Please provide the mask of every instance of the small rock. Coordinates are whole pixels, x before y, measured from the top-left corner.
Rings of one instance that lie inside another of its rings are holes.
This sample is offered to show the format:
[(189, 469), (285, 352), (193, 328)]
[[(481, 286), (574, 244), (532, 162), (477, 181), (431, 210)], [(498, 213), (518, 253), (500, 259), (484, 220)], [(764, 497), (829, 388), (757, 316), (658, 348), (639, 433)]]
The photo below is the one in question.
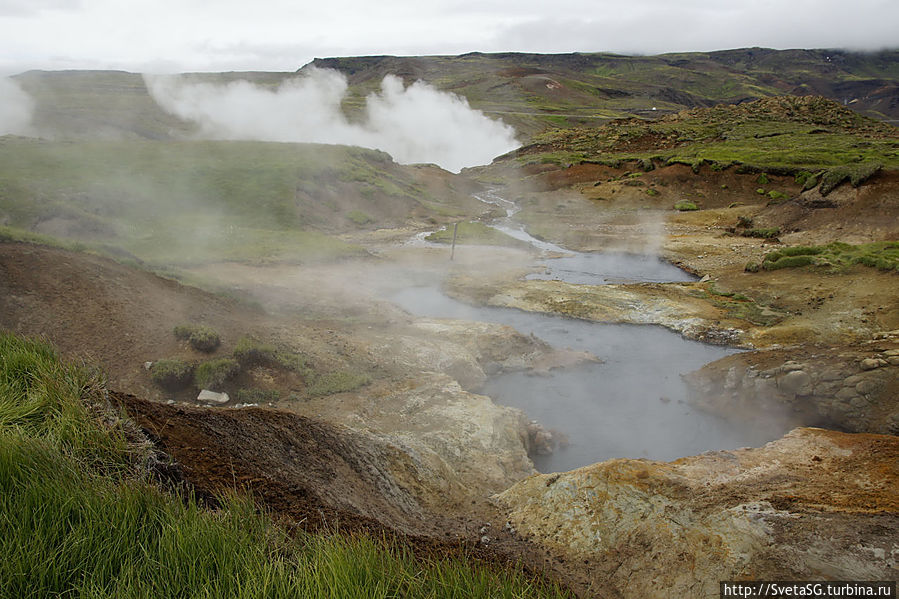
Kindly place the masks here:
[(699, 280), (699, 283), (703, 283), (707, 282), (711, 279), (710, 275), (706, 274)]
[(892, 356), (887, 358), (887, 362), (892, 365), (899, 365), (899, 356)]
[(899, 357), (899, 348), (895, 349), (891, 349), (884, 352), (885, 357)]
[(221, 405), (227, 403), (230, 399), (227, 393), (220, 393), (205, 389), (200, 391), (199, 395), (197, 397), (197, 401)]
[(855, 386), (858, 382), (863, 381), (865, 377), (859, 374), (857, 374), (846, 378), (843, 382), (844, 386)]
[(874, 378), (869, 378), (858, 383), (855, 388), (858, 393), (864, 395), (869, 395), (880, 391), (885, 385), (884, 381)]
[(867, 406), (868, 402), (863, 398), (859, 397), (855, 397), (850, 400), (850, 404), (856, 408), (863, 408)]
[(148, 361), (143, 364), (143, 365), (145, 369), (149, 371), (152, 367), (153, 363), (152, 361)]
[(850, 400), (856, 397), (857, 395), (854, 387), (845, 387), (838, 391), (835, 396), (839, 399), (846, 400)]
[(810, 393), (811, 377), (805, 372), (801, 370), (794, 370), (783, 376), (778, 382), (778, 387), (785, 393), (795, 395), (804, 395)]
[(490, 541), (490, 537), (485, 535), (483, 536), (481, 536), (480, 541), (482, 544), (487, 545)]
[(821, 381), (833, 381), (842, 379), (845, 375), (844, 371), (834, 368), (825, 370), (820, 376)]
[(866, 371), (873, 370), (882, 366), (886, 365), (885, 360), (873, 358), (867, 358), (862, 361), (860, 365), (861, 369)]

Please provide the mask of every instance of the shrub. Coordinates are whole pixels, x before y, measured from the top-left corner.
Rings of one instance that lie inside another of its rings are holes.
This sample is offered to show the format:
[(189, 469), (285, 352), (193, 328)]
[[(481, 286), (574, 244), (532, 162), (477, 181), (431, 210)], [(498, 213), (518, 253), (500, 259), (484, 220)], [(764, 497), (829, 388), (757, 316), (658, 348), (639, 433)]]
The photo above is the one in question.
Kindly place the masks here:
[(650, 196), (653, 197), (660, 195), (660, 193), (657, 189), (649, 188), (645, 190), (645, 193)]
[(309, 369), (303, 356), (290, 351), (281, 350), (271, 343), (264, 343), (247, 335), (239, 339), (233, 352), (234, 357), (242, 367), (249, 368), (257, 366), (266, 366), (286, 369), (294, 372), (301, 376), (305, 377), (309, 375)]
[(251, 367), (261, 365), (273, 365), (277, 363), (276, 355), (278, 350), (274, 345), (261, 342), (249, 336), (244, 336), (239, 339), (233, 351), (233, 355), (240, 364), (245, 367)]
[(753, 224), (753, 218), (746, 216), (738, 216), (737, 223), (739, 227), (746, 228), (751, 228)]
[(756, 193), (760, 195), (764, 195), (767, 193), (765, 189), (761, 188), (757, 188), (756, 191)]
[(765, 173), (761, 173), (756, 180), (757, 184), (762, 185), (766, 185), (770, 183), (769, 179)]
[(699, 206), (695, 203), (687, 200), (677, 202), (674, 206), (674, 208), (679, 211), (692, 211), (699, 210)]
[(361, 226), (372, 222), (373, 220), (369, 215), (359, 210), (352, 210), (347, 213), (347, 218), (352, 222), (357, 225)]
[(174, 328), (174, 335), (179, 339), (188, 341), (191, 346), (196, 350), (208, 353), (214, 351), (221, 343), (220, 335), (213, 329), (203, 325), (179, 325)]
[(239, 403), (266, 403), (278, 401), (280, 395), (277, 390), (265, 390), (257, 388), (250, 388), (248, 389), (240, 389), (237, 394), (237, 399)]
[(766, 257), (766, 261), (761, 266), (766, 270), (774, 270), (791, 267), (799, 267), (814, 264), (814, 258), (809, 255), (800, 255), (798, 256), (785, 256), (773, 262), (769, 262)]
[(744, 271), (754, 273), (759, 272), (761, 266), (757, 263), (751, 262), (749, 264), (748, 262), (744, 268)]
[(779, 203), (789, 199), (789, 196), (786, 194), (776, 190), (772, 190), (767, 193), (773, 204), (774, 203)]
[(777, 237), (780, 233), (780, 228), (755, 228), (741, 232), (741, 235), (745, 237), (770, 239)]
[(152, 381), (159, 386), (168, 390), (176, 390), (184, 388), (191, 382), (193, 371), (193, 366), (179, 359), (162, 359), (153, 363), (150, 369), (150, 376)]
[(204, 362), (197, 367), (194, 374), (194, 382), (198, 388), (216, 391), (220, 391), (225, 382), (237, 375), (240, 371), (240, 364), (234, 358), (223, 358)]
[(794, 246), (780, 249), (778, 252), (778, 256), (787, 256), (810, 255), (817, 255), (822, 253), (825, 248), (821, 246)]

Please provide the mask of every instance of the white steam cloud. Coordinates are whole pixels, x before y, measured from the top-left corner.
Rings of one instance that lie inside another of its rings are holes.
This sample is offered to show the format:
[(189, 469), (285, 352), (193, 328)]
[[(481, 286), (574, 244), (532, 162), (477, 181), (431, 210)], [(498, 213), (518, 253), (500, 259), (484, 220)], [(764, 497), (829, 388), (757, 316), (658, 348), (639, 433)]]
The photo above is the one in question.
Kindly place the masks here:
[(33, 99), (14, 81), (8, 78), (0, 78), (0, 135), (14, 134), (19, 135), (28, 135), (31, 131), (31, 124), (34, 107)]
[(420, 80), (406, 88), (398, 77), (387, 75), (382, 82), (381, 91), (368, 95), (362, 123), (350, 123), (340, 109), (348, 87), (346, 77), (334, 70), (312, 69), (308, 74), (286, 81), (276, 90), (266, 89), (241, 80), (224, 85), (189, 82), (178, 76), (144, 76), (148, 89), (158, 104), (165, 110), (181, 118), (198, 124), (204, 137), (216, 139), (235, 139), (290, 142), (305, 142), (352, 145), (383, 150), (400, 163), (435, 163), (448, 170), (456, 172), (465, 167), (489, 163), (496, 156), (516, 148), (518, 144), (512, 128), (471, 108), (466, 99), (440, 91)]

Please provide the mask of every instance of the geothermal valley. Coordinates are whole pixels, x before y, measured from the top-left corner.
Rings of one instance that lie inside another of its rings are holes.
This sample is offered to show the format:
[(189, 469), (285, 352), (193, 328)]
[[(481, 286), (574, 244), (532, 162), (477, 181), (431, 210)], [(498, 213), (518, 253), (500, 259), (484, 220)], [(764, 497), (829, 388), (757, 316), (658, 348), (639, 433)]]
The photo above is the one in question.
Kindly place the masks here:
[[(653, 110), (628, 105), (621, 94), (584, 100), (574, 78), (587, 56), (541, 61), (537, 55), (482, 55), (467, 59), (328, 59), (295, 74), (197, 75), (162, 80), (112, 72), (24, 73), (13, 80), (33, 101), (32, 124), (0, 142), (0, 328), (49, 341), (64, 357), (104, 372), (109, 412), (124, 415), (157, 454), (159, 484), (183, 484), (210, 504), (231, 488), (251, 493), (259, 509), (292, 528), (391, 536), (424, 556), (465, 552), (498, 568), (519, 568), (584, 597), (712, 597), (725, 580), (896, 580), (899, 573), (899, 134), (892, 124), (896, 79), (881, 82), (881, 97), (870, 90), (855, 103), (830, 100), (822, 78), (818, 95), (789, 95), (788, 76), (763, 98), (652, 95)], [(344, 85), (343, 101), (292, 118), (276, 108), (285, 102), (310, 102), (317, 88)], [(454, 140), (428, 139), (401, 111), (409, 102), (438, 114), (430, 127), (456, 126)], [(590, 103), (600, 103), (615, 118), (587, 120)], [(489, 80), (500, 80), (491, 111), (483, 91)], [(511, 100), (513, 88), (530, 99), (528, 113)], [(302, 129), (321, 131), (309, 140), (288, 134)]]

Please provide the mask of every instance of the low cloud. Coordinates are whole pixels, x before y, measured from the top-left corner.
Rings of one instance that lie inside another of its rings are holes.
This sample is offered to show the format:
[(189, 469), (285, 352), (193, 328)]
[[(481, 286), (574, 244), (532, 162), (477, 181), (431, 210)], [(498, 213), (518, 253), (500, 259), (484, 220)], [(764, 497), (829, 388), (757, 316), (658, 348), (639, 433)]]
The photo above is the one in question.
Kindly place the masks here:
[(488, 163), (496, 156), (514, 149), (518, 144), (512, 128), (471, 108), (466, 99), (439, 90), (421, 81), (406, 87), (400, 78), (389, 75), (383, 79), (380, 91), (367, 96), (361, 122), (350, 122), (340, 108), (348, 87), (345, 76), (334, 70), (312, 69), (308, 73), (286, 81), (276, 89), (264, 88), (245, 81), (217, 84), (191, 82), (179, 76), (145, 76), (147, 86), (157, 103), (165, 110), (183, 119), (197, 123), (204, 138), (319, 143), (352, 145), (383, 150), (400, 163), (435, 163), (448, 170), (457, 171), (465, 167)]
[(34, 107), (34, 103), (31, 97), (14, 81), (8, 78), (0, 78), (0, 135), (14, 134), (19, 135), (28, 135), (31, 131), (31, 124)]

